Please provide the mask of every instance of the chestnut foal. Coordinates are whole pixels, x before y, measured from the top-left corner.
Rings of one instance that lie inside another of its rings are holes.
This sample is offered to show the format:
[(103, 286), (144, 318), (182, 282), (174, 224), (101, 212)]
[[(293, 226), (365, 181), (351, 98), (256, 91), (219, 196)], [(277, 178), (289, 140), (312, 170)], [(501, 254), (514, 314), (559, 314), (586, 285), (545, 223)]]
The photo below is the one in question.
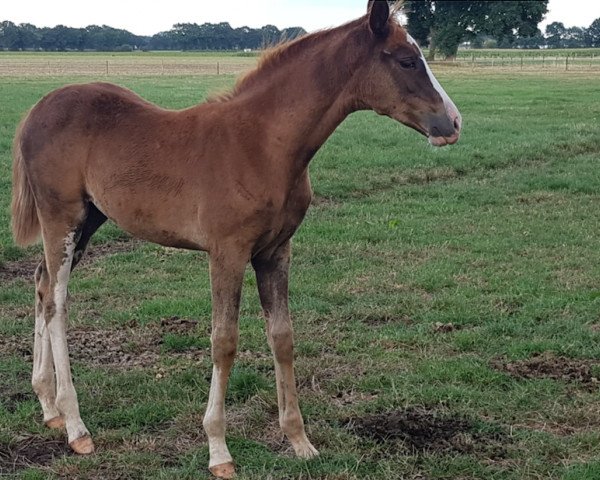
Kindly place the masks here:
[(307, 437), (299, 408), (294, 376), (292, 326), (288, 309), (288, 273), (290, 261), (290, 241), (311, 202), (308, 163), (334, 130), (353, 111), (368, 109), (386, 115), (422, 133), (437, 147), (457, 142), (461, 126), (460, 114), (429, 69), (417, 44), (395, 20), (386, 1), (369, 1), (367, 15), (345, 25), (306, 36), (266, 54), (256, 69), (239, 81), (231, 94), (181, 111), (165, 110), (145, 101), (127, 89), (104, 83), (68, 86), (50, 93), (34, 106), (17, 130), (14, 147), (12, 222), (17, 244), (32, 244), (41, 233), (45, 256), (36, 271), (35, 339), (32, 384), (42, 406), (45, 424), (54, 428), (66, 428), (70, 445), (76, 453), (89, 454), (95, 449), (89, 432), (82, 420), (71, 375), (66, 334), (68, 280), (93, 233), (109, 218), (130, 234), (166, 246), (206, 251), (209, 255), (212, 296), (212, 355), (214, 364), (208, 404), (203, 423), (210, 447), (210, 471), (218, 477), (229, 478), (234, 475), (233, 461), (225, 441), (224, 397), (238, 342), (238, 310), (245, 266), (251, 262), (256, 274), (260, 299), (267, 322), (268, 340), (274, 354), (280, 425), (299, 457), (310, 458), (318, 453)]

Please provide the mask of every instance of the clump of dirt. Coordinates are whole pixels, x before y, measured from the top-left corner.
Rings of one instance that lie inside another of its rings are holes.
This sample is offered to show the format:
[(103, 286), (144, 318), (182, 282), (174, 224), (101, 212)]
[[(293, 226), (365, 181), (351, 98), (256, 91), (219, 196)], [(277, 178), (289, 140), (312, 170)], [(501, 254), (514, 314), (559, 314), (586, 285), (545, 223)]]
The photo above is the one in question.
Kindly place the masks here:
[(56, 440), (46, 439), (34, 436), (19, 439), (15, 444), (0, 443), (0, 476), (12, 474), (20, 470), (36, 466), (48, 466), (57, 458), (65, 456), (72, 455), (72, 451), (64, 440)]
[(0, 336), (0, 355), (13, 356), (17, 356), (26, 358), (30, 358), (32, 356), (33, 348), (33, 342), (27, 338), (14, 336)]
[[(86, 251), (78, 268), (92, 263), (98, 259), (118, 253), (127, 252), (135, 250), (142, 242), (136, 239), (131, 238), (123, 240), (96, 245), (91, 245)], [(39, 256), (34, 258), (27, 258), (6, 263), (0, 267), (0, 280), (5, 281), (11, 281), (17, 279), (25, 279), (29, 280), (33, 283), (34, 272), (43, 257)]]
[(156, 330), (138, 328), (124, 327), (105, 329), (98, 329), (82, 327), (68, 331), (68, 338), (69, 350), (71, 358), (88, 366), (118, 367), (123, 369), (144, 368), (154, 365), (158, 362), (160, 351), (160, 339), (156, 334)]
[(380, 443), (389, 443), (392, 447), (400, 446), (414, 453), (421, 453), (432, 452), (444, 454), (482, 454), (489, 458), (502, 458), (506, 455), (505, 444), (509, 442), (508, 436), (501, 432), (479, 432), (473, 422), (464, 418), (454, 417), (421, 407), (395, 411), (346, 420), (346, 427), (354, 433), (362, 437), (372, 439)]
[(321, 207), (325, 208), (330, 207), (334, 207), (339, 205), (339, 201), (332, 197), (319, 195), (318, 194), (314, 194), (310, 204), (314, 207)]
[[(68, 332), (68, 339), (72, 358), (88, 365), (114, 367), (125, 369), (154, 367), (158, 364), (162, 351), (163, 336), (167, 333), (186, 335), (196, 333), (198, 321), (173, 317), (161, 320), (160, 325), (152, 324), (141, 327), (135, 322), (131, 322), (126, 326), (108, 329), (79, 328)], [(164, 352), (165, 355), (188, 358), (193, 360), (208, 354), (203, 350), (195, 348), (180, 352)]]
[(404, 325), (410, 325), (414, 322), (410, 317), (406, 316), (384, 314), (380, 315), (374, 314), (369, 314), (360, 320), (365, 324), (371, 326), (380, 326), (393, 324)]
[(5, 281), (9, 281), (15, 279), (30, 279), (33, 283), (33, 277), (35, 270), (41, 259), (41, 258), (27, 258), (25, 259), (7, 262), (0, 267), (0, 280)]
[(450, 323), (445, 324), (440, 322), (436, 322), (433, 327), (434, 334), (435, 333), (451, 333), (453, 332), (461, 329), (461, 326)]
[(551, 353), (546, 352), (526, 360), (512, 362), (508, 362), (504, 360), (497, 360), (492, 362), (492, 366), (498, 370), (503, 371), (516, 378), (525, 378), (530, 379), (541, 378), (545, 378), (565, 381), (571, 383), (578, 383), (595, 389), (600, 384), (600, 380), (594, 372), (594, 367), (600, 368), (600, 361), (585, 360), (577, 359), (570, 359), (562, 356), (558, 357)]
[(5, 407), (8, 412), (13, 413), (15, 412), (20, 404), (33, 399), (33, 392), (28, 392), (20, 391), (16, 392), (7, 394), (5, 393), (1, 401), (2, 405)]
[(194, 320), (184, 319), (175, 316), (170, 318), (161, 320), (161, 329), (165, 332), (181, 335), (189, 334), (197, 331), (198, 321)]
[[(143, 368), (149, 368), (158, 365), (161, 354), (194, 360), (209, 354), (201, 349), (191, 349), (180, 352), (162, 352), (163, 337), (167, 332), (182, 335), (196, 333), (198, 321), (174, 317), (161, 320), (160, 325), (154, 324), (140, 326), (135, 322), (131, 322), (127, 325), (109, 328), (98, 328), (86, 326), (68, 329), (67, 333), (70, 358), (88, 366), (112, 367), (124, 369)], [(17, 355), (32, 361), (33, 339), (26, 337), (0, 337), (0, 352), (9, 355)]]

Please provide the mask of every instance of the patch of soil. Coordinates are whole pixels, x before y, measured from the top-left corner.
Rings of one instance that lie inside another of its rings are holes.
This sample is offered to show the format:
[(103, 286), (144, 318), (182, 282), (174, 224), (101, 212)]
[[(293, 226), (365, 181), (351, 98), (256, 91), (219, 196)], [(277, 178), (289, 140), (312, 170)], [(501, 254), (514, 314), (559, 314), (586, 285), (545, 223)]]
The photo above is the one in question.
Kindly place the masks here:
[(70, 356), (74, 360), (79, 361), (87, 366), (116, 367), (124, 369), (141, 368), (147, 368), (157, 363), (160, 355), (160, 345), (161, 339), (156, 334), (156, 330), (150, 329), (123, 327), (107, 329), (98, 329), (83, 327), (67, 331)]
[(17, 356), (27, 358), (31, 358), (33, 351), (33, 341), (30, 342), (28, 338), (13, 336), (0, 336), (0, 356)]
[(161, 320), (161, 330), (166, 333), (166, 332), (181, 335), (187, 335), (195, 333), (197, 331), (198, 323), (196, 320), (184, 319), (183, 319), (176, 316)]
[(360, 320), (365, 324), (371, 326), (380, 326), (392, 324), (403, 325), (410, 325), (414, 322), (410, 317), (406, 316), (386, 315), (388, 314), (379, 315), (373, 314), (369, 314)]
[(9, 413), (15, 413), (18, 407), (21, 403), (34, 399), (33, 392), (27, 392), (19, 391), (19, 392), (4, 394), (1, 403)]
[[(139, 240), (131, 238), (131, 239), (89, 246), (84, 255), (78, 268), (92, 263), (98, 259), (118, 253), (127, 252), (134, 250), (143, 243)], [(27, 258), (15, 261), (8, 262), (0, 267), (0, 281), (11, 281), (17, 279), (25, 279), (30, 280), (33, 284), (33, 275), (42, 257), (41, 256), (33, 258)]]
[(59, 440), (46, 439), (34, 436), (19, 439), (15, 444), (6, 444), (0, 443), (0, 476), (6, 474), (11, 474), (23, 469), (29, 468), (33, 466), (49, 466), (57, 458), (72, 455), (72, 452), (67, 443), (63, 439)]
[(29, 279), (33, 284), (33, 277), (35, 270), (41, 259), (41, 258), (28, 258), (15, 261), (7, 262), (0, 267), (0, 281), (8, 281), (16, 279)]
[[(109, 328), (96, 328), (87, 326), (68, 329), (67, 333), (70, 358), (87, 366), (112, 367), (126, 369), (155, 367), (159, 361), (161, 354), (163, 337), (167, 333), (171, 333), (183, 335), (196, 333), (198, 321), (173, 317), (161, 320), (160, 325), (154, 324), (140, 326), (135, 322), (131, 322), (127, 325)], [(4, 355), (16, 355), (32, 361), (33, 339), (25, 337), (0, 337), (0, 352)], [(211, 353), (202, 349), (191, 348), (182, 352), (166, 352), (162, 354), (196, 361)]]
[[(79, 328), (68, 332), (68, 339), (72, 358), (88, 365), (114, 367), (125, 369), (157, 367), (161, 354), (163, 338), (166, 333), (185, 335), (196, 333), (198, 321), (173, 317), (161, 320), (160, 325), (152, 324), (142, 327), (138, 326), (136, 322), (131, 322), (126, 326), (108, 329)], [(182, 352), (168, 352), (162, 353), (166, 355), (195, 360), (210, 354), (201, 349), (191, 348)]]
[(502, 360), (497, 360), (492, 362), (492, 366), (498, 370), (503, 371), (516, 378), (525, 378), (529, 379), (542, 378), (546, 378), (565, 381), (571, 383), (578, 383), (593, 388), (597, 388), (600, 384), (600, 380), (593, 370), (595, 366), (600, 368), (600, 361), (585, 360), (577, 359), (571, 359), (564, 357), (558, 357), (551, 353), (547, 352), (541, 355), (537, 355), (529, 359), (515, 362), (509, 362)]
[(346, 428), (361, 437), (373, 439), (377, 442), (389, 444), (395, 447), (400, 446), (414, 453), (432, 452), (446, 454), (480, 454), (490, 458), (502, 458), (506, 455), (505, 444), (510, 442), (508, 436), (502, 432), (486, 433), (478, 432), (474, 424), (469, 420), (438, 413), (434, 411), (419, 407), (350, 419), (346, 421)]
[(440, 322), (436, 322), (433, 327), (434, 334), (435, 333), (450, 333), (461, 329), (461, 326), (450, 323), (444, 324)]
[(316, 207), (334, 207), (339, 205), (340, 203), (339, 201), (332, 197), (313, 194), (313, 197), (311, 201), (311, 206)]

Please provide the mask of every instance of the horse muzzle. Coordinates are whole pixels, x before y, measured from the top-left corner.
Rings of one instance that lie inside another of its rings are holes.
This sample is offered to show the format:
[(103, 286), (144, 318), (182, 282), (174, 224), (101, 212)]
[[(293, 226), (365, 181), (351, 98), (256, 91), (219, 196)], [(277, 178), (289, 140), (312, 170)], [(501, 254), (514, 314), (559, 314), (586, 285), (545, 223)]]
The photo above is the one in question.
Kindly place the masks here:
[(426, 129), (428, 138), (431, 145), (438, 147), (455, 144), (459, 140), (462, 127), (462, 118), (458, 110), (454, 109), (440, 116), (433, 116), (429, 118), (428, 124)]

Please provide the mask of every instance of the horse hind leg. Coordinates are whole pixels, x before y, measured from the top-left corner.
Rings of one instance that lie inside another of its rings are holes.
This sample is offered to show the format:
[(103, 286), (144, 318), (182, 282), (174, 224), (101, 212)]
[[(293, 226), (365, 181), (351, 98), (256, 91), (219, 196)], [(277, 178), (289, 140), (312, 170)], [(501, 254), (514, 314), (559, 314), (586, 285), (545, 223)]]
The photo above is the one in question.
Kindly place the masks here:
[[(34, 353), (32, 379), (32, 386), (41, 404), (45, 423), (49, 428), (60, 429), (65, 428), (65, 420), (56, 407), (56, 387), (53, 356), (50, 336), (44, 313), (44, 299), (50, 295), (49, 284), (49, 277), (45, 259), (38, 265), (35, 275), (36, 293), (35, 318)], [(79, 231), (78, 240), (73, 255), (71, 270), (78, 264), (82, 257), (89, 240), (96, 231), (107, 219), (93, 204), (89, 202), (85, 219)]]
[(36, 294), (35, 311), (35, 324), (33, 358), (32, 386), (41, 404), (45, 424), (51, 428), (64, 428), (65, 424), (63, 419), (55, 405), (56, 397), (56, 389), (53, 358), (50, 338), (44, 316), (44, 300), (49, 294), (49, 278), (44, 259), (38, 266), (35, 273)]
[(56, 377), (56, 391), (55, 406), (65, 423), (69, 444), (77, 454), (91, 454), (94, 450), (94, 445), (89, 432), (81, 418), (77, 396), (73, 383), (66, 336), (67, 308), (67, 289), (70, 273), (81, 257), (90, 237), (106, 218), (96, 209), (82, 203), (75, 208), (63, 209), (60, 216), (40, 215), (48, 281), (48, 294), (42, 299), (44, 320), (49, 336)]

